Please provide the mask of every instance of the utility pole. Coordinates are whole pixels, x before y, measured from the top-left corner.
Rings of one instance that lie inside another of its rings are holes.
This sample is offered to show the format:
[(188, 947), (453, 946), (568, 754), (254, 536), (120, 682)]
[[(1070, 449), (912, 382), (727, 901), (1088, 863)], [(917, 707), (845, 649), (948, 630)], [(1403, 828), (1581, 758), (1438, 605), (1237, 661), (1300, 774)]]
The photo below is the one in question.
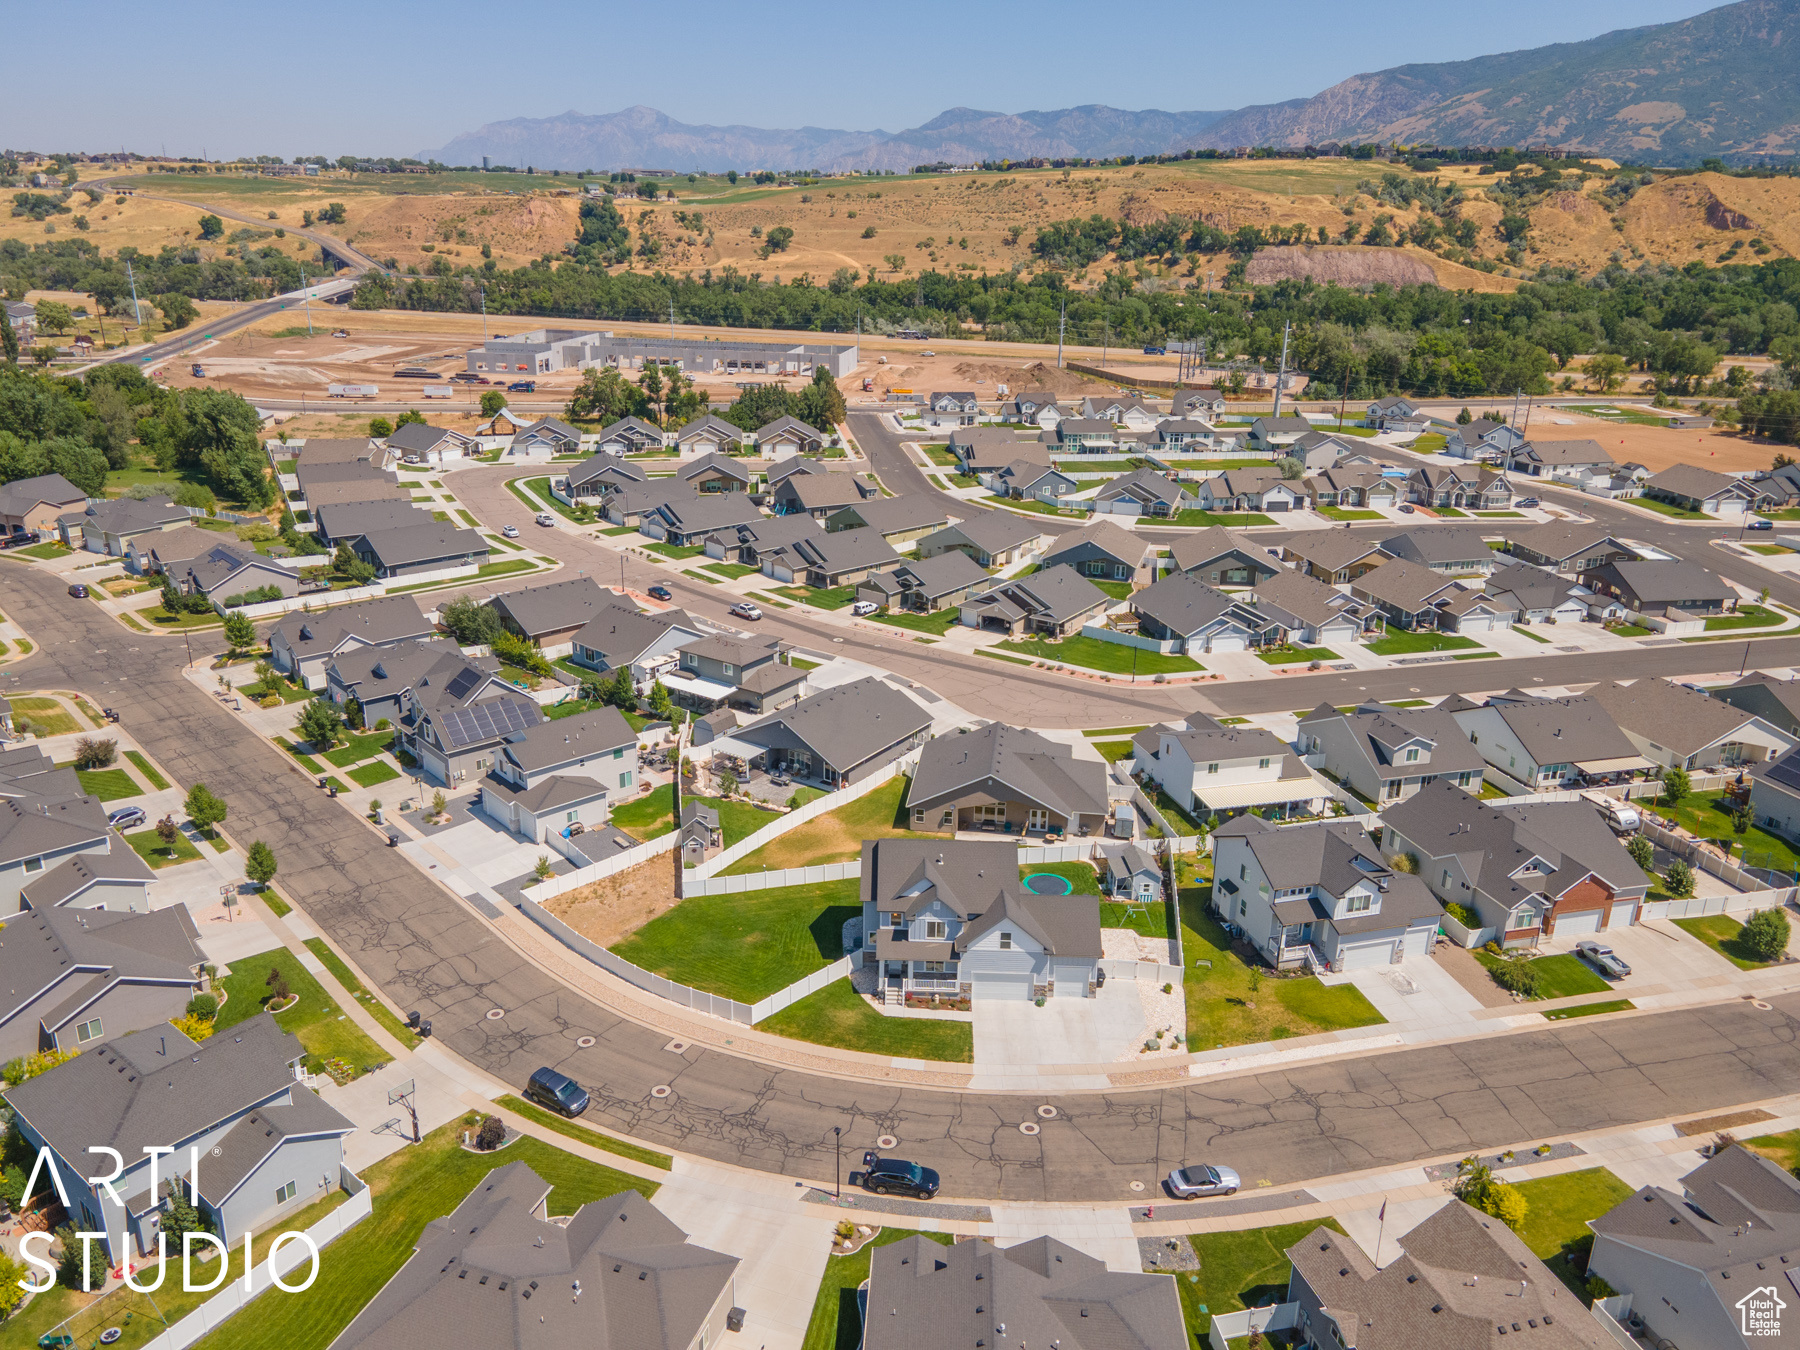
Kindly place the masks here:
[(488, 340), (488, 333), (487, 318), (485, 308), (485, 287), (480, 289), (481, 308), (483, 321), (483, 326), (484, 346)]
[(1062, 302), (1061, 313), (1059, 319), (1058, 354), (1058, 369), (1064, 368), (1064, 333), (1066, 326), (1066, 299)]
[(1277, 380), (1274, 393), (1274, 404), (1272, 416), (1278, 418), (1280, 414), (1282, 396), (1284, 388), (1291, 330), (1291, 321), (1284, 326), (1283, 344)]
[(132, 292), (134, 312), (134, 325), (142, 327), (141, 309), (135, 288), (135, 280), (130, 259), (126, 263), (128, 279)]
[(670, 338), (673, 340), (675, 336), (675, 314), (673, 302), (671, 299), (669, 307)]

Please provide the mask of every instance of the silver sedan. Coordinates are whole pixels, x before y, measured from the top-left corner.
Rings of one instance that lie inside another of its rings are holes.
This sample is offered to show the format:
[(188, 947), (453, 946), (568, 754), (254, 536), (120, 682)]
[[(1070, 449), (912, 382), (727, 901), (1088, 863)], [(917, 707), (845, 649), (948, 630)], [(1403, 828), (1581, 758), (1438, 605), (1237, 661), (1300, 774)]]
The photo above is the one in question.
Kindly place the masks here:
[(1236, 1194), (1241, 1184), (1238, 1174), (1229, 1168), (1206, 1165), (1195, 1165), (1171, 1171), (1166, 1182), (1169, 1192), (1177, 1199)]

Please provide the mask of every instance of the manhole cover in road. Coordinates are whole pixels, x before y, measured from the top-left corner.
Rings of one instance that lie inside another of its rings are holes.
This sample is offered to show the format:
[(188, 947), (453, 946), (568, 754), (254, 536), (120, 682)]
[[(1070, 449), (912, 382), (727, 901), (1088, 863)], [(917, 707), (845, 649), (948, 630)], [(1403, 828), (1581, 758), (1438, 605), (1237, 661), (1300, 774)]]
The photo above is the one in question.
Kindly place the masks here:
[(1041, 1105), (1037, 1110), (1037, 1115), (1042, 1119), (1048, 1120), (1056, 1118), (1058, 1114), (1058, 1109), (1052, 1105)]
[(1752, 1006), (1760, 1010), (1772, 1010), (1772, 1004), (1762, 1000), (1752, 1000)]
[(1037, 1122), (1031, 1121), (1021, 1122), (1018, 1128), (1023, 1135), (1030, 1136), (1037, 1136), (1041, 1131), (1041, 1127)]
[(1129, 1189), (1135, 1192), (1141, 1192), (1145, 1190), (1145, 1185), (1142, 1181), (1134, 1180), (1129, 1183)]
[(665, 1051), (676, 1054), (683, 1054), (688, 1047), (688, 1043), (678, 1038), (667, 1043), (664, 1047)]
[(596, 1043), (596, 1039), (592, 1036), (585, 1035), (578, 1038), (576, 1043), (579, 1048), (592, 1048)]
[(487, 1020), (499, 1020), (505, 1017), (505, 1011), (500, 1008), (492, 1008), (486, 1014)]
[(897, 1147), (898, 1142), (895, 1136), (885, 1134), (878, 1137), (876, 1142), (879, 1149), (892, 1149)]
[(651, 1095), (653, 1098), (662, 1099), (669, 1097), (672, 1093), (672, 1088), (667, 1085), (657, 1085), (651, 1089)]

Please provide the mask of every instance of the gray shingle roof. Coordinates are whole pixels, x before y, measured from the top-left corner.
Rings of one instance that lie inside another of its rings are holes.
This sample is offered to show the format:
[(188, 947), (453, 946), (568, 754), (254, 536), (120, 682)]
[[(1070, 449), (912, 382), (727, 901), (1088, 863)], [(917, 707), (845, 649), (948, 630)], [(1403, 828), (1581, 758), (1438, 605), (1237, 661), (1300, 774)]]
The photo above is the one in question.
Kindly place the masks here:
[(15, 480), (0, 487), (0, 514), (21, 515), (40, 503), (68, 507), (78, 507), (85, 503), (87, 495), (59, 473), (51, 473)]
[(184, 905), (142, 914), (91, 909), (57, 909), (51, 900), (41, 908), (11, 917), (7, 925), (7, 941), (0, 944), (0, 1025), (9, 1020), (54, 985), (72, 975), (100, 976), (103, 985), (122, 979), (192, 984), (205, 957), (198, 947), (197, 932)]
[(1278, 570), (1278, 565), (1265, 547), (1238, 533), (1224, 527), (1215, 526), (1184, 534), (1176, 539), (1170, 547), (1171, 557), (1179, 571), (1191, 571), (1215, 559), (1235, 552), (1245, 555), (1266, 570)]
[(1215, 589), (1189, 573), (1175, 572), (1149, 587), (1134, 594), (1130, 603), (1134, 612), (1160, 623), (1169, 631), (1185, 637), (1226, 615), (1252, 632), (1261, 632), (1275, 626), (1275, 620), (1257, 610), (1252, 602)]
[(1490, 595), (1499, 596), (1511, 594), (1526, 609), (1551, 609), (1560, 604), (1575, 588), (1573, 583), (1549, 570), (1527, 563), (1515, 563), (1497, 569), (1486, 578), (1483, 589)]
[(1043, 567), (1047, 570), (1055, 567), (1060, 560), (1086, 546), (1134, 569), (1141, 564), (1150, 546), (1145, 539), (1104, 518), (1095, 522), (1076, 532), (1060, 536), (1046, 551)]
[(907, 798), (908, 806), (928, 806), (978, 789), (994, 797), (1003, 792), (1021, 800), (1043, 806), (1063, 816), (1105, 815), (1108, 809), (1106, 766), (1102, 762), (1075, 759), (1071, 749), (1024, 729), (993, 723), (976, 731), (938, 736), (924, 745)]
[(589, 619), (618, 605), (618, 594), (600, 586), (593, 578), (579, 577), (511, 592), (495, 597), (489, 604), (514, 622), (523, 633), (533, 638), (578, 627)]
[(976, 548), (991, 556), (1019, 546), (1042, 535), (1041, 529), (1013, 512), (988, 510), (971, 512), (970, 517), (921, 539), (918, 546), (921, 552), (936, 541), (943, 542), (948, 531), (954, 531)]
[(1014, 613), (1043, 618), (1059, 624), (1092, 610), (1100, 609), (1111, 603), (1111, 598), (1068, 564), (1059, 564), (1020, 578), (998, 581), (989, 589), (971, 596), (965, 603), (978, 606), (1010, 606)]
[(1342, 592), (1301, 572), (1277, 567), (1273, 575), (1257, 582), (1252, 591), (1259, 606), (1267, 607), (1310, 625), (1320, 625), (1346, 616), (1354, 617), (1364, 609)]
[(1512, 544), (1558, 562), (1574, 557), (1600, 545), (1609, 543), (1624, 548), (1605, 528), (1596, 525), (1558, 521), (1552, 521), (1533, 527), (1508, 531), (1507, 538)]
[(1447, 564), (1470, 561), (1485, 564), (1491, 555), (1480, 528), (1450, 525), (1418, 527), (1383, 537), (1382, 548), (1398, 557), (1410, 559), (1427, 564)]
[(501, 753), (529, 775), (556, 766), (597, 756), (611, 757), (616, 749), (636, 749), (636, 734), (617, 708), (606, 706), (553, 721), (545, 721), (509, 737)]
[(1323, 571), (1334, 573), (1382, 551), (1378, 543), (1352, 530), (1319, 530), (1285, 541), (1282, 548)]
[(308, 1087), (295, 1084), (291, 1102), (261, 1106), (235, 1123), (214, 1146), (199, 1174), (199, 1194), (210, 1206), (219, 1206), (282, 1145), (292, 1138), (341, 1137), (355, 1130), (355, 1125)]
[(925, 559), (907, 559), (894, 570), (909, 580), (911, 588), (920, 590), (928, 596), (936, 597), (986, 582), (989, 574), (968, 555), (957, 549)]
[(1608, 563), (1596, 575), (1615, 577), (1638, 601), (1656, 604), (1698, 600), (1722, 603), (1736, 597), (1736, 592), (1727, 582), (1698, 563), (1679, 560), (1636, 561), (1624, 560)]
[(468, 444), (471, 439), (456, 432), (424, 423), (407, 423), (398, 427), (386, 439), (387, 448), (405, 453), (421, 454), (436, 448), (442, 443)]
[(827, 518), (826, 529), (834, 531), (835, 522), (860, 519), (863, 525), (887, 534), (920, 529), (944, 524), (948, 517), (941, 498), (929, 493), (913, 493), (890, 497), (878, 497), (844, 507)]
[(1562, 763), (1582, 764), (1637, 756), (1635, 748), (1601, 702), (1590, 694), (1550, 699), (1534, 698), (1490, 702), (1527, 753), (1540, 765)]
[(369, 533), (362, 537), (361, 550), (372, 554), (379, 566), (391, 568), (441, 560), (454, 564), (467, 555), (479, 560), (485, 558), (489, 550), (488, 540), (477, 530), (457, 527), (449, 523), (426, 520), (421, 522)]
[(872, 675), (808, 697), (738, 731), (735, 738), (754, 744), (767, 744), (766, 737), (778, 727), (784, 728), (827, 764), (843, 772), (855, 767), (889, 746), (923, 732), (933, 721), (914, 701)]
[[(321, 504), (313, 513), (321, 538), (330, 541), (349, 540), (361, 535), (386, 531), (432, 520), (430, 513), (414, 506), (408, 501), (394, 499), (385, 501), (328, 503)], [(160, 559), (164, 545), (159, 540), (155, 545)]]
[(882, 567), (897, 562), (900, 558), (878, 529), (867, 526), (802, 538), (795, 546), (796, 555), (809, 566), (833, 574), (864, 568)]
[(1113, 479), (1104, 485), (1096, 495), (1096, 500), (1109, 501), (1128, 495), (1141, 499), (1153, 500), (1174, 505), (1182, 501), (1188, 494), (1161, 472), (1145, 467)]
[(424, 619), (417, 600), (410, 595), (378, 598), (317, 613), (302, 612), (285, 615), (271, 632), (271, 639), (277, 634), (301, 658), (313, 656), (355, 643), (382, 645), (432, 634), (433, 626)]
[(1524, 457), (1548, 465), (1580, 466), (1585, 465), (1610, 465), (1614, 462), (1610, 454), (1597, 442), (1591, 439), (1525, 441), (1512, 453), (1516, 457)]
[(26, 884), (19, 893), (33, 910), (41, 911), (60, 906), (97, 883), (110, 882), (148, 886), (155, 878), (154, 871), (136, 852), (120, 840), (105, 853), (80, 853), (66, 858), (55, 867)]
[(1722, 740), (1755, 719), (1751, 713), (1660, 677), (1643, 677), (1628, 685), (1608, 681), (1594, 686), (1588, 692), (1622, 729), (1638, 734), (1684, 756), (1698, 752)]
[[(1356, 748), (1381, 780), (1477, 771), (1485, 767), (1481, 755), (1449, 713), (1433, 709), (1399, 709), (1376, 703), (1362, 705), (1345, 715), (1326, 705), (1301, 719), (1301, 728), (1334, 718), (1343, 718)], [(1430, 742), (1429, 759), (1411, 763), (1394, 760), (1394, 753), (1403, 745), (1418, 737)]]
[(573, 637), (574, 644), (600, 653), (610, 668), (626, 664), (663, 639), (671, 627), (679, 627), (697, 634), (700, 630), (684, 612), (679, 610), (650, 614), (640, 613), (622, 603), (602, 607)]
[(1383, 601), (1407, 612), (1416, 612), (1424, 609), (1435, 599), (1441, 599), (1462, 589), (1457, 583), (1423, 565), (1404, 559), (1395, 559), (1371, 570), (1351, 583), (1355, 591), (1378, 601)]
[(750, 474), (739, 461), (715, 451), (698, 457), (679, 468), (676, 475), (679, 481), (688, 482), (700, 477), (712, 474), (722, 475), (736, 480), (747, 485), (750, 480)]

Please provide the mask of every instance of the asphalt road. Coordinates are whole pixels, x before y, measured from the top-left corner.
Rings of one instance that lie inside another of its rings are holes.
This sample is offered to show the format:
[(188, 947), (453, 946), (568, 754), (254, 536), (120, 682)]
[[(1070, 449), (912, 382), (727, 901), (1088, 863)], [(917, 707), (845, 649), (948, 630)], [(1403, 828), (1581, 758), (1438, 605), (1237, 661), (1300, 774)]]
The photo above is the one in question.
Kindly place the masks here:
[[(9, 613), (42, 646), (32, 657), (0, 672), (0, 689), (78, 688), (121, 712), (124, 725), (182, 785), (203, 780), (232, 806), (227, 828), (238, 840), (264, 839), (278, 855), (282, 889), (401, 1007), (421, 1009), (448, 1048), (516, 1087), (540, 1064), (554, 1064), (589, 1086), (597, 1122), (656, 1144), (821, 1183), (834, 1172), (833, 1125), (853, 1149), (893, 1132), (902, 1152), (940, 1169), (946, 1195), (1024, 1200), (1126, 1200), (1130, 1181), (1153, 1182), (1170, 1167), (1202, 1157), (1230, 1163), (1249, 1177), (1279, 1183), (1735, 1105), (1788, 1092), (1800, 1071), (1800, 995), (1778, 998), (1768, 1013), (1741, 1002), (1600, 1024), (1572, 1020), (1523, 1035), (1308, 1065), (1200, 1084), (1049, 1097), (1059, 1114), (1034, 1139), (1017, 1131), (1043, 1099), (883, 1086), (775, 1069), (710, 1048), (666, 1052), (667, 1033), (644, 1028), (566, 989), (503, 942), (475, 912), (421, 875), (358, 819), (320, 796), (304, 774), (180, 675), (184, 643), (130, 634), (51, 575), (18, 565), (5, 577)], [(667, 1083), (674, 1093), (658, 1101), (649, 1089)]]

